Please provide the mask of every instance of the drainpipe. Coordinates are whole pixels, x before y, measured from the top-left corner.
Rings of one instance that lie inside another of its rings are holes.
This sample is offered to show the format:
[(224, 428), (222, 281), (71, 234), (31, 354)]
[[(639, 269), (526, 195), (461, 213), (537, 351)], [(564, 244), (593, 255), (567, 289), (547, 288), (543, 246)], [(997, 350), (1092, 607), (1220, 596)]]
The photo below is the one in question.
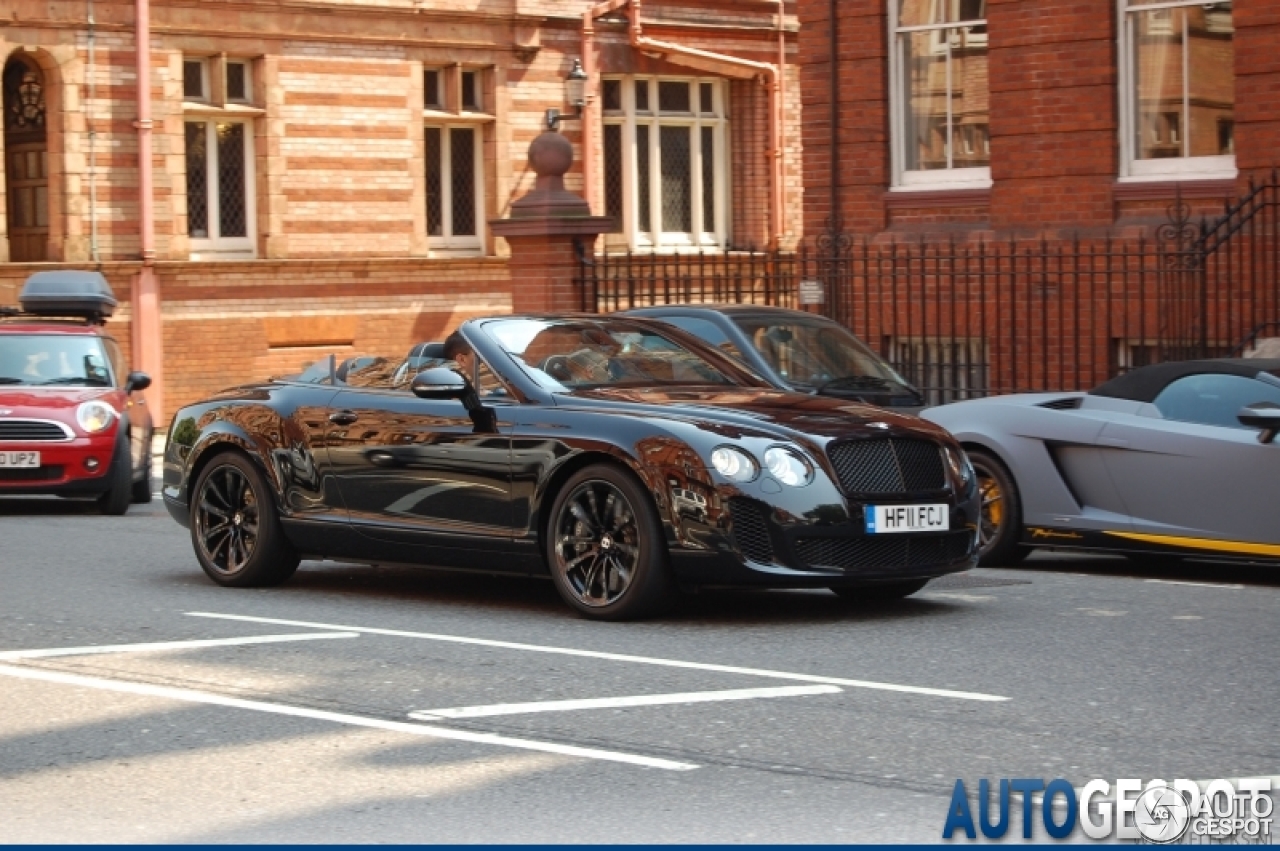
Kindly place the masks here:
[(770, 219), (768, 233), (768, 242), (771, 247), (777, 247), (782, 228), (781, 144), (782, 134), (781, 79), (783, 66), (755, 61), (657, 40), (644, 36), (640, 22), (641, 0), (630, 0), (630, 42), (634, 48), (658, 53), (668, 61), (697, 68), (715, 69), (742, 77), (744, 71), (753, 71), (766, 86), (769, 106), (769, 139), (766, 154), (769, 164)]
[(774, 178), (777, 188), (777, 197), (775, 205), (776, 220), (778, 224), (776, 229), (778, 237), (788, 234), (789, 230), (785, 224), (787, 192), (786, 187), (786, 165), (784, 147), (785, 132), (784, 121), (786, 97), (785, 76), (787, 61), (785, 37), (785, 23), (784, 0), (777, 0), (777, 10), (778, 56), (776, 80), (777, 93), (776, 102), (777, 113), (774, 117), (776, 124), (777, 139), (773, 156)]
[(151, 94), (150, 83), (150, 15), (149, 0), (136, 0), (135, 32), (138, 115), (135, 125), (138, 132), (139, 180), (139, 221), (142, 266), (132, 284), (132, 350), (135, 368), (147, 372), (153, 379), (148, 393), (153, 421), (157, 428), (163, 430), (164, 404), (162, 366), (162, 347), (158, 284), (155, 275)]
[(584, 188), (583, 194), (589, 205), (596, 207), (596, 194), (598, 186), (595, 130), (599, 125), (599, 118), (602, 108), (599, 101), (600, 76), (596, 66), (594, 20), (626, 5), (631, 0), (605, 0), (590, 6), (584, 14), (582, 33), (582, 65), (587, 77), (584, 87), (584, 106), (582, 110), (582, 161)]

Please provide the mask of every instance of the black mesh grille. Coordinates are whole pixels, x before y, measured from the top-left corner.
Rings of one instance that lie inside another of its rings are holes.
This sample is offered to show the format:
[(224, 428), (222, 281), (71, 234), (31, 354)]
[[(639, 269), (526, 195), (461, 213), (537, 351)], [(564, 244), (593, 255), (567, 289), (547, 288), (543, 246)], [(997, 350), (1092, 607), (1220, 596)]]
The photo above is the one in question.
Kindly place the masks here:
[(915, 568), (946, 564), (961, 560), (969, 555), (972, 534), (967, 531), (943, 535), (921, 537), (902, 535), (872, 535), (855, 537), (798, 538), (795, 544), (796, 554), (806, 566), (834, 568), (850, 571), (889, 568)]
[(754, 500), (743, 498), (732, 498), (730, 502), (731, 533), (734, 544), (743, 555), (751, 561), (768, 564), (774, 561), (773, 550), (766, 517), (766, 508)]
[(63, 477), (63, 465), (50, 465), (36, 468), (6, 469), (0, 467), (0, 482), (22, 482), (58, 480)]
[(58, 424), (26, 420), (5, 420), (0, 422), (0, 440), (9, 441), (61, 441), (69, 439), (67, 433)]
[(939, 490), (945, 488), (946, 482), (942, 456), (939, 447), (932, 442), (919, 440), (885, 438), (838, 443), (828, 448), (828, 456), (836, 470), (841, 486), (846, 493), (894, 493)]

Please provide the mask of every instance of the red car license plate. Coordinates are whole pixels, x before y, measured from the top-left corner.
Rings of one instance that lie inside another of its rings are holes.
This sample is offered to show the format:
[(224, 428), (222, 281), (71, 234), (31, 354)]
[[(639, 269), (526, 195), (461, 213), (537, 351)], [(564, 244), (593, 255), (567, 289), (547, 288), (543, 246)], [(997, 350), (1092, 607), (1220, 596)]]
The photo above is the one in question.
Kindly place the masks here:
[(40, 453), (36, 451), (0, 451), (0, 468), (35, 468), (40, 466)]

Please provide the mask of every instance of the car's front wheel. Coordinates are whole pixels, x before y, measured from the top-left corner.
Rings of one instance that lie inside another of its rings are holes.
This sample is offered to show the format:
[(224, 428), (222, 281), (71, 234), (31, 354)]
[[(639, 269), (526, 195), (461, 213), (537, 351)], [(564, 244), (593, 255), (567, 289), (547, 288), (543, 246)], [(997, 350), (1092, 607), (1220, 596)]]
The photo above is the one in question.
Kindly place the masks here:
[(1022, 516), (1019, 492), (1015, 480), (1001, 461), (987, 452), (972, 450), (967, 453), (976, 473), (981, 505), (979, 524), (979, 564), (983, 566), (1013, 566), (1023, 561), (1031, 549), (1021, 544), (1022, 528)]
[(106, 475), (108, 489), (97, 498), (97, 505), (100, 512), (107, 515), (122, 515), (126, 513), (131, 502), (132, 467), (129, 438), (122, 425), (117, 436), (110, 467)]
[(604, 464), (588, 466), (570, 477), (560, 490), (552, 506), (545, 544), (552, 578), (561, 597), (578, 612), (590, 618), (606, 620), (627, 620), (653, 614), (671, 598), (672, 586), (661, 526), (650, 496), (630, 474), (618, 468)]
[(202, 568), (213, 581), (223, 586), (256, 587), (280, 584), (294, 573), (300, 561), (299, 556), (285, 537), (265, 478), (248, 458), (237, 452), (225, 452), (212, 459), (199, 475), (192, 492), (190, 527), (195, 551)]

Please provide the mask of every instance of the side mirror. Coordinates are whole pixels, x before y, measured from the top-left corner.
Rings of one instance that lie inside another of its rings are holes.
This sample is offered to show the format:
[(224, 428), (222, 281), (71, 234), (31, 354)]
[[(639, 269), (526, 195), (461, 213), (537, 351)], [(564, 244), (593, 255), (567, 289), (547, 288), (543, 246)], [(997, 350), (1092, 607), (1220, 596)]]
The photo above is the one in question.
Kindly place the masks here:
[(126, 379), (124, 387), (126, 392), (132, 392), (146, 390), (151, 384), (151, 379), (149, 375), (143, 372), (137, 371), (129, 373)]
[(441, 367), (426, 370), (416, 375), (411, 384), (411, 391), (419, 398), (437, 400), (462, 398), (468, 389), (468, 385), (465, 379), (452, 370)]
[(1270, 402), (1260, 402), (1243, 408), (1238, 412), (1237, 419), (1244, 426), (1261, 430), (1258, 436), (1259, 442), (1265, 444), (1272, 443), (1280, 431), (1280, 406)]

